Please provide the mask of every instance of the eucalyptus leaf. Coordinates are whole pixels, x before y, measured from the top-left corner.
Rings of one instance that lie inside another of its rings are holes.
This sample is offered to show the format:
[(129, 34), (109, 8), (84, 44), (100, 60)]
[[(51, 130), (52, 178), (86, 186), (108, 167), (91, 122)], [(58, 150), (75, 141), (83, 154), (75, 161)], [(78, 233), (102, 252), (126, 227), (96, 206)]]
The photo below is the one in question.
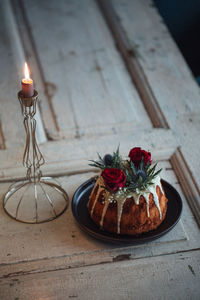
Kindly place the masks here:
[(143, 170), (144, 164), (144, 157), (142, 157), (142, 159), (140, 163), (140, 169)]
[(137, 171), (132, 161), (131, 162), (131, 168), (133, 172), (134, 175), (136, 175)]

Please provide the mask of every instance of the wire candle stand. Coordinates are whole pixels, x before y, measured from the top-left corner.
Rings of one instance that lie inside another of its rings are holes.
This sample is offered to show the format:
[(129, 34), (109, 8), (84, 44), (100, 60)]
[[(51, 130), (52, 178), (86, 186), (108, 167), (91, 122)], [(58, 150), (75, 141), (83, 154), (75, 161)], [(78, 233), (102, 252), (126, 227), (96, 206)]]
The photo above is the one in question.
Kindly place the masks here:
[(52, 182), (53, 179), (49, 177), (43, 177), (40, 168), (45, 162), (44, 158), (37, 143), (36, 136), (36, 121), (34, 117), (36, 113), (36, 106), (38, 98), (38, 94), (35, 89), (33, 97), (27, 98), (24, 97), (21, 90), (18, 94), (18, 98), (21, 105), (22, 113), (24, 117), (24, 126), (26, 134), (26, 141), (23, 159), (23, 164), (27, 171), (25, 180), (15, 183), (10, 186), (3, 199), (3, 207), (7, 214), (16, 220), (27, 223), (43, 223), (54, 219), (61, 215), (68, 207), (69, 198), (65, 190), (57, 183)]

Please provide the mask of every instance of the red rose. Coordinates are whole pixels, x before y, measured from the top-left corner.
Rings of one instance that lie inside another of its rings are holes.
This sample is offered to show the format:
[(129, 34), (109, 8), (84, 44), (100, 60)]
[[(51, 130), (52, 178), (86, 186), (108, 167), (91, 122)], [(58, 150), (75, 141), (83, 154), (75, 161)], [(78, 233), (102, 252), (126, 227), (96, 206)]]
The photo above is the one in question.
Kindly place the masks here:
[(143, 157), (144, 161), (144, 165), (146, 165), (149, 161), (150, 165), (152, 161), (151, 158), (151, 153), (141, 149), (140, 147), (134, 147), (136, 148), (132, 148), (129, 153), (129, 157), (132, 162), (133, 162), (136, 167), (139, 167), (140, 163)]
[(105, 168), (101, 175), (103, 177), (106, 188), (107, 188), (113, 192), (115, 192), (121, 187), (122, 189), (125, 185), (126, 181), (126, 176), (123, 171), (119, 170), (121, 169), (111, 168)]

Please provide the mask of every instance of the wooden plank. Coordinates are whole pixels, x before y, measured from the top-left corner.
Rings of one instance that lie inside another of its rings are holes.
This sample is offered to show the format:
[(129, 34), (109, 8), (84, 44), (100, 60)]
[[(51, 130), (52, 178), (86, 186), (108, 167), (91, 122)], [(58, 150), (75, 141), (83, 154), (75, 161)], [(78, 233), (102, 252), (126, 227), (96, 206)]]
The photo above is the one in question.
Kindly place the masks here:
[[(104, 262), (108, 262), (124, 257), (124, 259), (132, 258), (151, 257), (156, 255), (167, 254), (186, 250), (199, 248), (200, 244), (199, 239), (200, 235), (198, 227), (182, 194), (184, 205), (183, 214), (181, 220), (171, 232), (159, 239), (147, 244), (135, 246), (127, 245), (116, 245), (106, 244), (96, 240), (83, 233), (77, 225), (72, 215), (70, 207), (61, 217), (54, 221), (43, 224), (34, 225), (19, 223), (9, 218), (5, 213), (1, 206), (0, 231), (1, 240), (0, 249), (0, 273), (3, 277), (38, 272), (43, 272), (60, 268), (70, 268), (80, 266), (98, 264)], [(58, 179), (71, 198), (74, 192), (79, 185), (95, 174), (93, 173), (88, 173), (71, 176), (65, 176)], [(170, 163), (164, 161), (160, 163), (163, 168), (163, 177), (181, 191), (176, 177), (172, 172)], [(1, 198), (6, 191), (9, 184), (0, 183)]]
[[(43, 168), (45, 175), (49, 174), (56, 175), (63, 175), (86, 171), (88, 170), (88, 159), (96, 159), (96, 153), (113, 153), (120, 143), (120, 150), (122, 154), (126, 156), (128, 155), (127, 151), (136, 146), (140, 146), (144, 149), (149, 149), (152, 153), (155, 160), (169, 159), (176, 150), (177, 144), (170, 130), (160, 129), (152, 129), (144, 131), (141, 129), (133, 132), (132, 128), (129, 128), (129, 133), (107, 135), (96, 137), (95, 136), (87, 137), (83, 137), (80, 139), (56, 141), (42, 144), (40, 148), (46, 160), (46, 164)], [(7, 180), (24, 177), (25, 170), (22, 166), (23, 147), (16, 148), (9, 151), (0, 151), (0, 158), (1, 164), (0, 171), (0, 180)]]
[(200, 251), (192, 251), (188, 253), (183, 253), (158, 257), (134, 260), (130, 260), (127, 262), (117, 262), (110, 264), (104, 264), (97, 266), (87, 267), (58, 271), (42, 273), (5, 279), (0, 281), (0, 295), (2, 299), (18, 299), (22, 300), (35, 298), (38, 299), (66, 299), (70, 298), (85, 299), (147, 299), (185, 299), (199, 299), (200, 289), (199, 285), (200, 275)]
[(22, 126), (21, 117), (21, 113), (19, 104), (17, 98), (16, 94), (18, 90), (18, 84), (16, 78), (18, 71), (17, 66), (13, 60), (9, 39), (6, 33), (8, 32), (6, 25), (4, 11), (4, 6), (5, 0), (0, 5), (0, 17), (1, 21), (0, 32), (0, 45), (1, 43), (0, 52), (0, 61), (2, 72), (0, 72), (0, 88), (1, 92), (0, 96), (1, 110), (0, 115), (1, 123), (1, 127), (3, 132), (4, 138), (4, 142), (7, 148), (9, 148), (14, 145), (18, 146), (21, 145), (24, 138), (24, 130)]
[[(23, 118), (21, 115), (21, 109), (17, 97), (17, 93), (20, 89), (20, 82), (24, 75), (22, 71), (23, 66), (25, 61), (26, 61), (25, 56), (19, 37), (16, 24), (12, 14), (12, 10), (10, 5), (10, 1), (2, 1), (0, 5), (1, 5), (1, 36), (1, 41), (0, 42), (2, 46), (0, 56), (1, 65), (4, 72), (2, 72), (0, 76), (1, 94), (0, 99), (1, 103), (1, 122), (4, 134), (4, 144), (6, 143), (7, 148), (10, 148), (14, 146), (19, 146), (23, 141), (25, 137), (23, 125)], [(39, 109), (36, 116), (37, 124), (37, 138), (39, 143), (43, 143), (47, 141), (45, 134), (42, 122)]]
[[(137, 58), (139, 61), (150, 85), (163, 112), (171, 124), (175, 125), (177, 121), (177, 117), (181, 118), (183, 115), (188, 116), (193, 113), (198, 113), (200, 106), (198, 99), (199, 99), (199, 87), (193, 79), (192, 75), (185, 62), (175, 43), (172, 39), (163, 21), (153, 6), (151, 1), (131, 1), (123, 0), (119, 1), (111, 0), (111, 2), (127, 37), (133, 48), (136, 46), (138, 54)], [(184, 134), (178, 131), (180, 137)], [(185, 122), (188, 121), (186, 117)], [(143, 21), (141, 24), (141, 18)]]
[[(129, 247), (125, 245), (118, 246), (118, 245), (103, 245), (94, 240), (91, 239), (87, 236), (81, 236), (78, 232), (73, 229), (70, 236), (68, 237), (68, 241), (71, 245), (66, 250), (65, 254), (60, 255), (60, 251), (55, 254), (57, 255), (52, 257), (47, 254), (43, 257), (40, 257), (40, 252), (37, 258), (33, 259), (24, 257), (24, 260), (12, 261), (12, 251), (10, 254), (9, 249), (5, 254), (9, 262), (0, 264), (0, 279), (3, 278), (18, 276), (32, 273), (52, 271), (59, 269), (67, 269), (85, 266), (95, 265), (105, 263), (122, 260), (136, 259), (144, 257), (150, 257), (158, 255), (162, 255), (170, 253), (177, 252), (175, 244), (178, 243), (179, 246), (183, 245), (187, 243), (187, 238), (181, 221), (176, 227), (176, 231), (172, 232), (167, 236), (159, 241), (153, 242), (150, 244), (137, 247), (135, 246)], [(81, 239), (82, 244), (82, 251), (74, 249), (73, 253), (69, 253), (68, 249), (77, 243), (77, 239)], [(92, 243), (97, 245), (93, 245), (93, 249), (87, 249), (88, 239)], [(38, 252), (38, 248), (34, 250)]]
[[(79, 1), (71, 2), (59, 1), (59, 8), (54, 2), (46, 1), (24, 1), (24, 3), (30, 28), (37, 50), (45, 78), (45, 81), (52, 83), (56, 88), (52, 101), (59, 128), (62, 134), (67, 137), (76, 136), (81, 136), (88, 133), (89, 128), (98, 135), (100, 126), (104, 126), (105, 132), (113, 127), (113, 124), (131, 123), (133, 128), (138, 125), (146, 127), (151, 127), (151, 123), (145, 110), (141, 102), (138, 94), (131, 81), (122, 59), (118, 53), (111, 35), (102, 16), (99, 11), (95, 1), (87, 0), (86, 3)], [(44, 38), (48, 35), (48, 39)]]
[(19, 0), (12, 0), (11, 3), (12, 7), (10, 7), (11, 15), (10, 17), (14, 20), (15, 23), (20, 46), (23, 52), (26, 59), (31, 67), (32, 73), (35, 80), (35, 86), (39, 94), (40, 99), (39, 104), (40, 108), (42, 112), (42, 117), (48, 139), (55, 139), (59, 134), (59, 130), (56, 118), (54, 114), (54, 111), (52, 106), (51, 95), (53, 91), (53, 86), (51, 87), (50, 82), (46, 82), (41, 65), (37, 51), (37, 47), (33, 38), (32, 35), (30, 26), (28, 22), (26, 12), (23, 5), (23, 2)]
[(102, 1), (98, 1), (98, 2), (109, 26), (116, 41), (117, 46), (123, 57), (125, 61), (127, 68), (129, 71), (132, 79), (137, 88), (138, 92), (149, 115), (151, 119), (153, 126), (159, 128), (169, 128), (167, 121), (161, 110), (159, 105), (150, 86), (143, 70), (141, 67), (139, 62), (137, 58), (137, 54), (136, 49), (133, 48), (127, 38), (125, 33), (113, 8), (113, 7), (109, 1)]
[(198, 193), (198, 189), (194, 180), (190, 173), (190, 170), (179, 148), (173, 155), (170, 160), (173, 166), (175, 172), (179, 180), (181, 187), (192, 210), (197, 222), (200, 227), (200, 194)]

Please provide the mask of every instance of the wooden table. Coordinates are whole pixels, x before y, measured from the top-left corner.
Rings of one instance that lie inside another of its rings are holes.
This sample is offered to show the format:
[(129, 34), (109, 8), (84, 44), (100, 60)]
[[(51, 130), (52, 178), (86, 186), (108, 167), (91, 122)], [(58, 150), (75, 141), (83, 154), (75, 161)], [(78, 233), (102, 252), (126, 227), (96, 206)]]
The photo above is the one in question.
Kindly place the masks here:
[(125, 156), (131, 147), (140, 146), (151, 151), (154, 159), (163, 168), (162, 177), (177, 189), (183, 199), (183, 211), (181, 219), (174, 229), (161, 238), (150, 243), (134, 246), (107, 244), (92, 238), (81, 231), (75, 221), (70, 208), (60, 217), (52, 222), (34, 225), (17, 222), (8, 217), (1, 206), (0, 211), (0, 299), (91, 299), (200, 299), (200, 231), (200, 162), (199, 158), (200, 106), (200, 92), (184, 60), (157, 11), (150, 1), (142, 0), (103, 0), (96, 2), (92, 0), (58, 1), (2, 0), (0, 4), (0, 61), (1, 65), (0, 82), (0, 194), (2, 198), (11, 182), (24, 177), (25, 171), (21, 163), (25, 139), (19, 104), (16, 95), (20, 87), (19, 82), (23, 75), (21, 69), (26, 58), (31, 67), (33, 79), (40, 96), (37, 117), (37, 137), (46, 160), (46, 164), (43, 168), (43, 174), (54, 176), (68, 192), (71, 200), (73, 193), (80, 184), (97, 173), (88, 164), (88, 159), (96, 159), (96, 153), (112, 153), (120, 143), (121, 154)]

